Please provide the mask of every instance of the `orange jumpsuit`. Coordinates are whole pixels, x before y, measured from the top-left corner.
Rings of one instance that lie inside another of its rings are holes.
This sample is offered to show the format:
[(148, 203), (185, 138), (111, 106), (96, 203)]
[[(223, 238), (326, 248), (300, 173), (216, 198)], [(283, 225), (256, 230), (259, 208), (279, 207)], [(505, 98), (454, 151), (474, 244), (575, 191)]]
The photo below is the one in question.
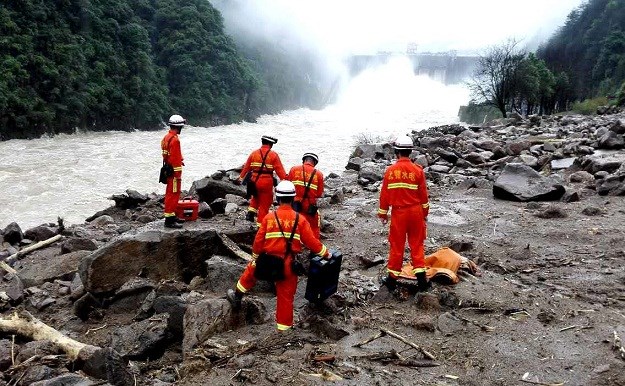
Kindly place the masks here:
[[(317, 199), (323, 196), (324, 188), (324, 178), (321, 172), (317, 169), (311, 181), (310, 178), (315, 167), (312, 163), (306, 162), (301, 166), (293, 166), (286, 178), (294, 184), (296, 191), (295, 201), (302, 201), (302, 207), (301, 213), (308, 221), (314, 234), (318, 239), (320, 236), (320, 215), (318, 211), (315, 215), (310, 215), (306, 213), (311, 204), (316, 205)], [(306, 200), (303, 199), (304, 193), (310, 180), (310, 185), (306, 195)]]
[[(252, 196), (248, 210), (257, 214), (257, 225), (260, 226), (260, 222), (266, 215), (273, 202), (273, 177), (274, 171), (282, 181), (287, 176), (281, 161), (277, 153), (271, 149), (269, 145), (263, 145), (261, 148), (254, 151), (250, 154), (241, 172), (240, 178), (244, 178), (250, 170), (252, 171), (251, 180), (255, 182), (257, 188), (258, 196)], [(265, 164), (261, 171), (262, 160), (266, 154)]]
[(400, 157), (395, 164), (387, 168), (381, 189), (378, 216), (382, 218), (387, 218), (389, 207), (392, 207), (390, 225), (389, 239), (390, 249), (387, 267), (390, 277), (396, 277), (402, 272), (404, 250), (407, 237), (411, 252), (411, 259), (413, 268), (413, 274), (426, 271), (424, 259), (424, 242), (426, 235), (426, 227), (425, 220), (429, 211), (428, 194), (424, 172), (420, 166), (415, 164), (407, 157)]
[[(329, 257), (329, 251), (314, 235), (309, 224), (304, 217), (300, 215), (292, 242), (292, 254), (286, 257), (285, 264), (285, 279), (275, 283), (277, 295), (276, 322), (278, 330), (287, 330), (293, 326), (293, 302), (297, 286), (298, 277), (292, 271), (291, 267), (294, 255), (302, 251), (302, 244), (315, 253), (325, 257)], [(277, 223), (273, 212), (268, 213), (262, 220), (260, 227), (255, 237), (252, 250), (254, 259), (262, 252), (277, 256), (285, 256), (287, 246), (286, 242), (290, 236), (293, 228), (296, 213), (289, 204), (281, 204), (276, 211), (281, 226), (284, 233), (284, 237)], [(237, 284), (237, 290), (244, 293), (252, 289), (257, 280), (254, 275), (255, 267), (255, 260), (248, 264)]]
[(170, 217), (175, 216), (175, 212), (177, 207), (180, 196), (182, 167), (184, 165), (179, 138), (176, 130), (170, 129), (161, 142), (163, 160), (173, 166), (174, 173), (172, 177), (168, 177), (167, 182), (164, 203), (164, 217)]

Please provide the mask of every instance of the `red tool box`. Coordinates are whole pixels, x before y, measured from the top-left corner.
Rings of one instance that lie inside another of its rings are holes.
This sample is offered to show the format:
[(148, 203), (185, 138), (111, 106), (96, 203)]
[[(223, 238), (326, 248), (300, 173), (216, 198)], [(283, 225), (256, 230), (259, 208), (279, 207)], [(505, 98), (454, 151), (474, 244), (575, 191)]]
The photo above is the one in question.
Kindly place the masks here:
[(190, 197), (186, 197), (179, 201), (178, 200), (178, 205), (175, 212), (177, 217), (184, 220), (189, 221), (193, 221), (197, 220), (198, 216), (199, 202), (195, 200)]

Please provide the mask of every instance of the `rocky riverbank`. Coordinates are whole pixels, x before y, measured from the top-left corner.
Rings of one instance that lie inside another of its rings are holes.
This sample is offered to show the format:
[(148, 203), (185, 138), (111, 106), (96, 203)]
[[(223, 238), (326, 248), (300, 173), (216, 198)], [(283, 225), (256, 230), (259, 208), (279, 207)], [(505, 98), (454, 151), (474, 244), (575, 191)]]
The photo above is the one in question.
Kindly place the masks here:
[[(115, 205), (90, 217), (83, 225), (46, 224), (23, 232), (16, 223), (2, 230), (0, 259), (11, 263), (0, 270), (0, 332), (13, 316), (30, 321), (27, 312), (67, 338), (95, 347), (98, 354), (78, 357), (50, 341), (50, 336), (20, 333), (0, 333), (0, 385), (98, 385), (106, 383), (123, 385), (286, 384), (316, 384), (334, 380), (342, 384), (388, 384), (495, 385), (512, 384), (625, 385), (625, 356), (617, 337), (625, 337), (625, 273), (622, 267), (625, 260), (625, 150), (625, 113), (590, 117), (572, 116), (501, 120), (484, 127), (445, 126), (412, 133), (417, 147), (412, 158), (426, 169), (432, 203), (426, 245), (428, 254), (446, 245), (478, 264), (481, 277), (462, 272), (459, 285), (436, 284), (428, 294), (393, 296), (377, 285), (387, 251), (386, 230), (375, 217), (378, 193), (385, 167), (392, 162), (392, 148), (387, 144), (367, 144), (357, 147), (343, 174), (327, 176), (326, 195), (321, 201), (323, 239), (326, 245), (340, 249), (345, 254), (339, 292), (321, 306), (311, 307), (303, 297), (305, 281), (301, 279), (295, 305), (297, 327), (287, 335), (274, 334), (275, 300), (270, 286), (260, 285), (245, 299), (243, 312), (233, 313), (223, 295), (236, 281), (245, 264), (254, 232), (243, 218), (247, 204), (242, 187), (232, 184), (238, 170), (221, 171), (194, 183), (189, 194), (201, 200), (200, 221), (186, 223), (181, 231), (162, 228), (162, 196), (131, 191), (111, 197)], [(59, 237), (50, 244), (26, 253), (28, 247)]]

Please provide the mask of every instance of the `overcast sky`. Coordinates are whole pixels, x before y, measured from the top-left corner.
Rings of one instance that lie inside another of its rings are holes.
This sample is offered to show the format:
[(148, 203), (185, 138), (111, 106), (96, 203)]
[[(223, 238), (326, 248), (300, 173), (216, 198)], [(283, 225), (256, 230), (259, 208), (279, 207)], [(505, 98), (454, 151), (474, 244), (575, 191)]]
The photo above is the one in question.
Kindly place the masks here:
[[(463, 52), (476, 52), (487, 46), (500, 43), (511, 37), (519, 39), (532, 48), (545, 39), (563, 23), (567, 15), (585, 0), (430, 0), (426, 1), (412, 0), (388, 0), (384, 1), (354, 0), (243, 0), (248, 12), (240, 21), (271, 34), (293, 32), (324, 50), (338, 54), (371, 53), (378, 51), (405, 51), (408, 42), (417, 42), (420, 51), (441, 51), (453, 49)], [(249, 18), (260, 16), (271, 22), (261, 27)]]

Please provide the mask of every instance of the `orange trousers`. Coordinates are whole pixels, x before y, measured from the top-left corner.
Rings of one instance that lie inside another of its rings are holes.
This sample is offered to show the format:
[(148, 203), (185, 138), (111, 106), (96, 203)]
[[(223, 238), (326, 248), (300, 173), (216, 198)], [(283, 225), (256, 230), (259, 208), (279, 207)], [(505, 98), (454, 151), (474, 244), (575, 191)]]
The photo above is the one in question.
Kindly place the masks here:
[(413, 273), (425, 271), (424, 241), (426, 236), (426, 227), (423, 215), (423, 210), (420, 205), (406, 207), (392, 207), (390, 223), (390, 228), (388, 240), (390, 245), (390, 249), (387, 268), (390, 276), (398, 276), (402, 270), (405, 245), (407, 239), (410, 247), (411, 261), (413, 268)]
[(311, 229), (313, 233), (317, 239), (320, 239), (320, 215), (318, 210), (316, 214), (312, 216), (304, 213), (301, 213), (306, 219), (309, 223), (311, 227)]
[(256, 223), (259, 226), (265, 216), (268, 214), (269, 210), (273, 203), (274, 195), (273, 179), (271, 175), (262, 174), (256, 183), (257, 193), (258, 195), (252, 197), (248, 210), (257, 213)]
[(170, 217), (175, 216), (175, 213), (181, 193), (181, 177), (169, 177), (167, 181), (165, 196), (164, 201), (164, 217)]
[[(298, 277), (293, 273), (291, 268), (292, 262), (292, 258), (290, 257), (285, 260), (285, 279), (280, 281), (275, 282), (277, 300), (276, 313), (276, 317), (277, 329), (282, 331), (290, 329), (293, 325), (293, 306), (294, 298), (297, 288)], [(255, 267), (255, 262), (250, 262), (237, 283), (237, 289), (241, 292), (245, 293), (251, 290), (256, 283), (257, 280), (254, 275)]]

